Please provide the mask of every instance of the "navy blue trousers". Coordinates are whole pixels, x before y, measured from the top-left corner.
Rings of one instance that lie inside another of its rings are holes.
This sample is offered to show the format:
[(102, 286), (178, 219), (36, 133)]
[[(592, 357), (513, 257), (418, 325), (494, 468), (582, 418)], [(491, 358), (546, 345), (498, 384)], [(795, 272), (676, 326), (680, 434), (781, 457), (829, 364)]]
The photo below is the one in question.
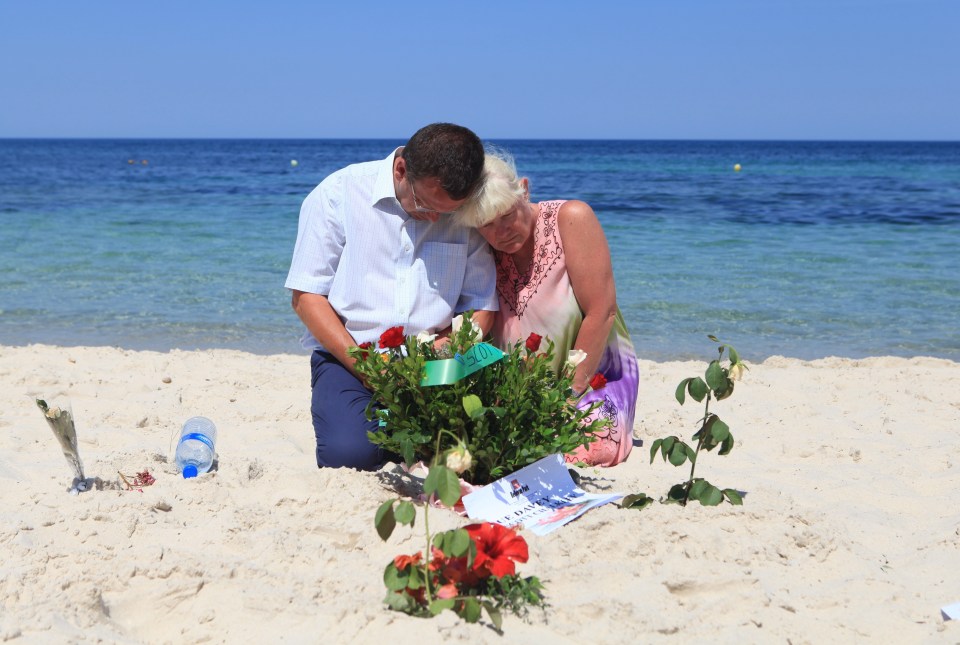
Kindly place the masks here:
[(312, 418), (316, 440), (316, 458), (318, 467), (348, 467), (360, 470), (377, 470), (391, 455), (369, 441), (366, 433), (378, 430), (378, 423), (367, 419), (365, 411), (371, 399), (371, 392), (347, 369), (328, 352), (316, 350), (311, 357)]

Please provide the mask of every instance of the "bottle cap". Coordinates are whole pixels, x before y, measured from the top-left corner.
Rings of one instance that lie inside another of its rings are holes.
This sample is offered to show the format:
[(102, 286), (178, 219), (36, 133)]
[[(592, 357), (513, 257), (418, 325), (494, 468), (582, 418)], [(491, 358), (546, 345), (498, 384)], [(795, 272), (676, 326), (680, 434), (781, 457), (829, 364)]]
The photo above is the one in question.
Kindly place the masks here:
[(182, 474), (183, 478), (192, 478), (197, 476), (198, 472), (196, 466), (192, 465), (186, 465), (183, 469)]

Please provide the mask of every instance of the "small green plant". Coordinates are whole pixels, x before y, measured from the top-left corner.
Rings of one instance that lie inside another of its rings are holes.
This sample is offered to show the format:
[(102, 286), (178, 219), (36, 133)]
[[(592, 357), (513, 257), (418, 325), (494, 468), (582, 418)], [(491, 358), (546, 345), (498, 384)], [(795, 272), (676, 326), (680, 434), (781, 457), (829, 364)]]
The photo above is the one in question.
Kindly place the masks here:
[[(728, 425), (709, 409), (712, 400), (720, 401), (732, 396), (735, 383), (747, 368), (733, 347), (725, 344), (719, 344), (719, 357), (709, 363), (703, 378), (698, 376), (683, 379), (676, 389), (675, 397), (682, 406), (688, 396), (705, 405), (699, 428), (692, 438), (696, 443), (695, 449), (675, 435), (653, 441), (650, 452), (651, 464), (659, 451), (664, 460), (678, 467), (690, 461), (690, 473), (687, 481), (673, 486), (662, 503), (678, 503), (685, 506), (689, 500), (696, 500), (705, 506), (716, 506), (725, 499), (735, 505), (742, 505), (742, 496), (737, 490), (730, 488), (720, 489), (704, 479), (694, 477), (698, 460), (703, 450), (708, 452), (719, 447), (718, 455), (728, 455), (734, 447), (734, 438)], [(627, 504), (625, 498), (623, 507), (643, 507), (642, 501), (650, 499), (643, 495)], [(708, 335), (709, 340), (720, 343), (716, 336)], [(723, 364), (725, 351), (728, 356), (727, 365)]]
[[(390, 609), (421, 617), (431, 617), (449, 609), (468, 622), (477, 623), (485, 611), (491, 626), (502, 634), (502, 613), (507, 612), (525, 618), (530, 606), (545, 609), (542, 582), (536, 577), (523, 577), (516, 573), (516, 564), (527, 562), (529, 555), (527, 542), (513, 529), (498, 524), (483, 522), (434, 534), (430, 533), (428, 505), (423, 514), (426, 548), (412, 555), (401, 554), (395, 557), (385, 566), (383, 580), (387, 590), (385, 602)], [(414, 526), (417, 511), (411, 501), (387, 500), (377, 510), (374, 523), (379, 536), (386, 542), (398, 524)], [(451, 506), (459, 499), (460, 489), (456, 472), (443, 465), (438, 454), (424, 483), (424, 494), (436, 494), (444, 504)], [(457, 454), (451, 450), (445, 457)]]

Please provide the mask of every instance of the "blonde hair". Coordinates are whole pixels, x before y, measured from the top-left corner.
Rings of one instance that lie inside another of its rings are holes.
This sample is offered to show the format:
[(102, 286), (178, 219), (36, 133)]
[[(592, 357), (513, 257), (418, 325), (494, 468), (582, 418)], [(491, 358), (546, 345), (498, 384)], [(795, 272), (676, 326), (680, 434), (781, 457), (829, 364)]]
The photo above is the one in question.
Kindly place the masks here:
[(528, 193), (518, 177), (514, 161), (511, 155), (505, 151), (495, 148), (488, 148), (485, 153), (484, 168), (480, 186), (463, 206), (457, 211), (456, 218), (461, 225), (478, 228), (491, 222), (500, 214), (509, 210)]

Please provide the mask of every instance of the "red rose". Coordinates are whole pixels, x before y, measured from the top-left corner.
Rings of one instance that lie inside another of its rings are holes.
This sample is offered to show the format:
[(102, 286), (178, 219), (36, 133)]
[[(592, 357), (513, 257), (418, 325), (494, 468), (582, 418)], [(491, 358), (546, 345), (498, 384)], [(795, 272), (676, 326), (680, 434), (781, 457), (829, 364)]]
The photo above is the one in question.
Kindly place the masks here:
[(361, 357), (365, 359), (369, 354), (369, 350), (373, 348), (373, 344), (371, 341), (367, 341), (358, 345), (358, 347), (361, 351)]
[(594, 390), (600, 390), (606, 386), (607, 382), (606, 378), (602, 374), (598, 372), (592, 378), (589, 383), (589, 386)]
[(394, 564), (397, 569), (401, 571), (412, 565), (415, 566), (419, 565), (422, 557), (422, 552), (419, 552), (413, 556), (405, 555), (399, 555), (394, 558)]
[(388, 329), (380, 336), (379, 343), (379, 348), (383, 349), (400, 347), (405, 341), (404, 330), (402, 326), (396, 326)]
[(539, 348), (543, 337), (535, 333), (531, 333), (526, 340), (525, 345), (527, 349), (531, 352), (536, 352)]
[(475, 524), (464, 527), (476, 545), (477, 554), (473, 564), (473, 570), (483, 577), (491, 575), (497, 578), (515, 574), (515, 563), (528, 561), (528, 546), (525, 540), (512, 529), (496, 524), (487, 522), (480, 524)]
[(437, 599), (447, 599), (456, 598), (459, 594), (457, 587), (454, 583), (449, 583), (444, 585), (437, 590)]

